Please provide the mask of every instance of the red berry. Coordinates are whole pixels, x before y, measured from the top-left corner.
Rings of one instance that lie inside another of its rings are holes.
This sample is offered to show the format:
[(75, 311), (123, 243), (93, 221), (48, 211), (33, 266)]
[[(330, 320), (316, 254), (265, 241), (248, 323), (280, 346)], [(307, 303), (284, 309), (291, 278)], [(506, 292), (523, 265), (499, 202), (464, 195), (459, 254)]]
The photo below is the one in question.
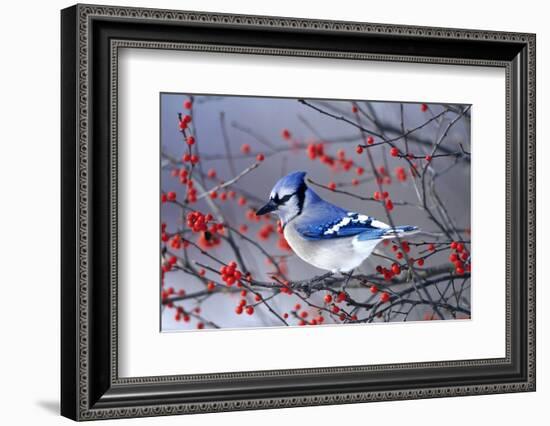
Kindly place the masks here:
[(358, 109), (356, 105), (352, 105), (352, 111), (353, 113), (357, 113), (358, 111)]
[(435, 252), (435, 245), (432, 243), (431, 242), (428, 246), (428, 250), (433, 252), (434, 250)]
[(426, 154), (425, 159), (427, 162), (431, 162), (432, 161), (432, 157), (431, 155), (427, 155)]
[(209, 291), (213, 291), (215, 289), (215, 285), (214, 282), (210, 281), (211, 282), (208, 282), (207, 286), (207, 290)]
[(400, 260), (402, 259), (404, 255), (403, 254), (402, 252), (398, 252), (396, 255), (396, 258)]
[(189, 146), (191, 146), (195, 144), (195, 137), (193, 136), (188, 136), (186, 141)]
[(422, 103), (420, 109), (421, 107), (421, 110), (422, 112), (426, 112), (428, 109), (428, 105), (424, 103)]
[(265, 157), (264, 154), (260, 154), (262, 153), (258, 154), (257, 153), (256, 159), (259, 163), (260, 162), (264, 161)]
[(417, 260), (417, 265), (419, 266), (423, 266), (424, 264), (424, 260), (425, 259), (421, 258)]
[(381, 302), (384, 303), (388, 302), (390, 300), (390, 296), (389, 294), (384, 292), (384, 293), (381, 294), (380, 299)]
[(456, 246), (456, 251), (460, 253), (464, 250), (464, 245), (461, 243), (457, 243)]
[(451, 249), (456, 249), (457, 247), (457, 243), (453, 241), (450, 245)]
[(176, 200), (176, 193), (173, 191), (171, 191), (167, 193), (167, 198), (169, 201), (173, 201)]
[(342, 302), (346, 300), (347, 296), (345, 292), (339, 292), (337, 296), (337, 300), (338, 302)]
[(356, 152), (357, 154), (361, 154), (363, 153), (363, 149), (359, 144), (356, 148)]
[(388, 211), (394, 210), (393, 209), (394, 207), (392, 202), (389, 198), (386, 202), (386, 207)]
[(167, 201), (167, 195), (163, 193), (162, 195), (161, 193), (161, 203), (166, 203)]
[(283, 139), (288, 140), (291, 138), (291, 134), (289, 130), (284, 128), (281, 134), (281, 135)]
[(396, 147), (392, 147), (390, 151), (391, 156), (396, 157), (400, 156), (399, 155), (399, 151)]
[(216, 177), (217, 173), (215, 169), (209, 169), (207, 175), (208, 177), (212, 179)]
[(335, 183), (331, 181), (328, 185), (328, 187), (330, 190), (334, 190), (336, 189), (336, 185)]
[(392, 272), (397, 275), (401, 273), (401, 269), (399, 265), (397, 263), (393, 263), (392, 266)]
[(359, 185), (359, 180), (355, 178), (353, 178), (351, 182), (352, 185), (355, 186)]
[(250, 145), (245, 143), (245, 144), (242, 145), (240, 149), (243, 154), (247, 154), (250, 153), (251, 147), (250, 149)]
[(186, 109), (191, 109), (192, 107), (192, 102), (190, 100), (186, 100), (185, 102), (184, 100), (183, 107)]
[(373, 294), (376, 294), (378, 291), (378, 287), (376, 285), (372, 285), (370, 288), (370, 292)]
[(204, 323), (200, 322), (197, 324), (197, 329), (204, 329)]
[(235, 312), (238, 316), (239, 315), (243, 313), (243, 307), (239, 305), (235, 308)]
[(372, 136), (368, 136), (367, 139), (367, 144), (371, 145), (374, 144), (374, 138)]
[(253, 315), (254, 311), (254, 307), (252, 306), (247, 306), (246, 309), (246, 313), (249, 315)]
[(324, 300), (326, 304), (331, 303), (333, 298), (332, 297), (330, 294), (326, 294), (324, 297)]
[(356, 171), (357, 175), (361, 176), (362, 175), (363, 175), (365, 170), (364, 169), (363, 167), (357, 167)]

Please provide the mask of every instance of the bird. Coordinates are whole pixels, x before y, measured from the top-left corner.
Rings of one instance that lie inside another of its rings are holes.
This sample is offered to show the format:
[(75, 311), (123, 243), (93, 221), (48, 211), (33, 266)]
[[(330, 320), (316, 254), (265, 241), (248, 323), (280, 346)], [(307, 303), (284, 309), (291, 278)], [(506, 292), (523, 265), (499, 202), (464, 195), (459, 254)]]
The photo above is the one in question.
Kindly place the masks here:
[(305, 182), (306, 172), (296, 171), (281, 178), (274, 185), (267, 203), (256, 211), (257, 216), (273, 213), (279, 217), (285, 238), (294, 253), (301, 259), (317, 268), (335, 273), (352, 274), (371, 254), (381, 240), (398, 237), (403, 238), (420, 231), (418, 227), (410, 225), (392, 227), (383, 222), (365, 214), (349, 211), (322, 199)]

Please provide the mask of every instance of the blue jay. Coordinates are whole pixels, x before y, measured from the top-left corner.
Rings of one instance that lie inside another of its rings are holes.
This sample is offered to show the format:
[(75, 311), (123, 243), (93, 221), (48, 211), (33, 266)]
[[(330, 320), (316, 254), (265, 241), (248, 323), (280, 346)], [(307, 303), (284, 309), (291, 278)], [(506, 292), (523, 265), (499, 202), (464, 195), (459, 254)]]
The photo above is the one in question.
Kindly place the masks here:
[(322, 199), (305, 184), (305, 172), (293, 172), (279, 180), (272, 189), (269, 202), (257, 211), (256, 215), (263, 215), (274, 211), (280, 218), (286, 240), (297, 256), (308, 263), (320, 269), (343, 273), (352, 273), (372, 252), (380, 241), (397, 236), (402, 237), (418, 232), (418, 228), (414, 226), (399, 226), (394, 228), (369, 216), (345, 210)]

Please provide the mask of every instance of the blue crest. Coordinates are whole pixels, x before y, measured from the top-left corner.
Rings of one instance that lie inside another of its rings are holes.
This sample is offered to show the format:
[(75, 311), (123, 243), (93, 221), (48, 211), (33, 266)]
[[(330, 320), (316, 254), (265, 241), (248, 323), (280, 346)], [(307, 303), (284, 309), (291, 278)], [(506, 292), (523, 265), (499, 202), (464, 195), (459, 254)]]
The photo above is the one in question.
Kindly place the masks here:
[(304, 180), (307, 173), (302, 171), (298, 171), (289, 174), (283, 178), (279, 179), (273, 188), (272, 193), (289, 192), (295, 192), (300, 186), (304, 184)]

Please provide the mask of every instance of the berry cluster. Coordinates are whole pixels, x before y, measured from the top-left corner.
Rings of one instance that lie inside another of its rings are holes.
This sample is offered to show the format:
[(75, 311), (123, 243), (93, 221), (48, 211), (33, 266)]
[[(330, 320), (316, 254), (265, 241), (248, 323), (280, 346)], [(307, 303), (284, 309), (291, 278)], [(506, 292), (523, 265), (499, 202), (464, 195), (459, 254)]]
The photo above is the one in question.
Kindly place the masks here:
[(387, 268), (380, 265), (376, 266), (376, 271), (382, 275), (383, 275), (385, 281), (391, 281), (393, 278), (401, 273), (401, 268), (399, 264), (397, 263), (393, 263), (390, 269)]
[(186, 153), (182, 155), (181, 159), (183, 163), (192, 163), (190, 164), (195, 165), (200, 161), (200, 157), (199, 156), (195, 154)]
[(273, 224), (269, 223), (267, 223), (260, 228), (257, 235), (259, 239), (265, 241), (269, 239), (271, 235), (275, 232), (275, 228)]
[(237, 263), (233, 261), (226, 265), (225, 265), (220, 268), (220, 272), (222, 280), (229, 286), (231, 286), (237, 282), (242, 278), (242, 274), (237, 268)]
[(173, 191), (169, 191), (169, 192), (161, 194), (161, 203), (165, 203), (169, 201), (175, 201), (177, 196), (175, 192)]
[(450, 245), (452, 252), (449, 257), (449, 261), (453, 264), (455, 268), (455, 272), (459, 275), (463, 275), (467, 271), (469, 272), (471, 269), (471, 263), (470, 256), (469, 252), (465, 248), (463, 243), (453, 241)]
[[(320, 325), (324, 323), (325, 319), (320, 313), (316, 316), (308, 320), (310, 317), (310, 312), (302, 308), (301, 303), (296, 303), (291, 313), (298, 319), (298, 326), (313, 325)], [(283, 317), (288, 318), (288, 314), (286, 312)]]
[(213, 218), (211, 214), (204, 214), (198, 211), (194, 211), (187, 214), (187, 226), (191, 228), (193, 232), (197, 232), (206, 231), (208, 228), (208, 224)]
[[(255, 311), (254, 306), (250, 305), (247, 305), (247, 302), (245, 298), (241, 299), (239, 303), (235, 309), (235, 313), (240, 316), (243, 312), (243, 311), (247, 313), (249, 315), (253, 315)], [(245, 297), (246, 296), (246, 292), (244, 292)]]
[(388, 211), (389, 211), (393, 210), (394, 206), (392, 201), (389, 197), (389, 193), (386, 191), (382, 192), (378, 191), (374, 191), (373, 198), (378, 201), (384, 201), (385, 206)]
[(192, 119), (193, 118), (189, 115), (183, 115), (180, 120), (179, 123), (179, 130), (183, 132), (186, 128), (187, 129), (189, 123), (191, 123)]

